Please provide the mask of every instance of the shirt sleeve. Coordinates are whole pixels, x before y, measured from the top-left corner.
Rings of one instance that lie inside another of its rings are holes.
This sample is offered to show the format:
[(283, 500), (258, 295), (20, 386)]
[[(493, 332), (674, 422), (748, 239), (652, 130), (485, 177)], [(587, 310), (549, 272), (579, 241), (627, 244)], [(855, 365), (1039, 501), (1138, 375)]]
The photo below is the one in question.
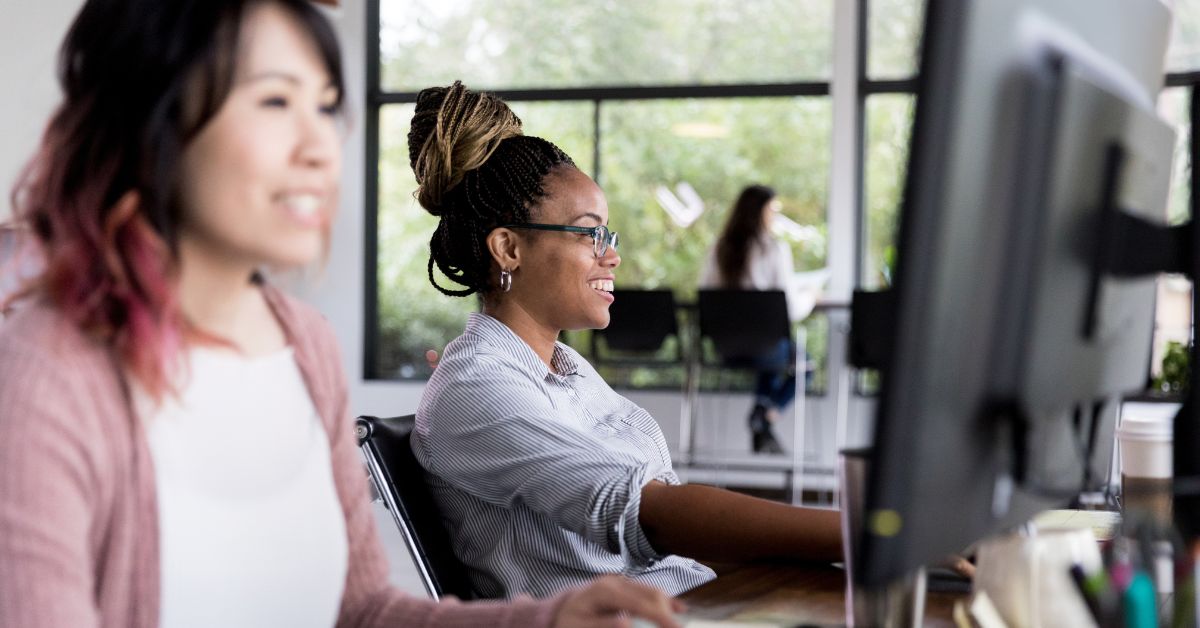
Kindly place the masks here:
[(477, 355), (461, 357), (440, 365), (419, 407), (414, 451), (426, 469), (453, 486), (489, 504), (505, 508), (522, 505), (614, 553), (619, 553), (632, 571), (646, 566), (663, 556), (650, 545), (638, 520), (642, 487), (662, 474), (661, 464), (610, 448), (574, 420), (570, 413), (558, 410), (536, 377), (510, 361), (495, 356)]

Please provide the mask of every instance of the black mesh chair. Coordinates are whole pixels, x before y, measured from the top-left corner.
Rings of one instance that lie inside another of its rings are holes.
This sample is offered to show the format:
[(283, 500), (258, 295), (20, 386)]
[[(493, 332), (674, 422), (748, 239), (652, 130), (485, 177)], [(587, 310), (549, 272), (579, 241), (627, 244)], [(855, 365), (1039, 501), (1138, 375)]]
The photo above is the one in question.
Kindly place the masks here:
[[(614, 301), (609, 308), (610, 322), (606, 329), (593, 330), (591, 337), (591, 356), (596, 367), (678, 369), (683, 368), (685, 378), (682, 384), (684, 394), (680, 412), (680, 444), (681, 451), (690, 438), (689, 422), (693, 397), (687, 394), (690, 385), (687, 377), (692, 370), (685, 363), (687, 343), (678, 325), (678, 309), (672, 290), (623, 289), (613, 291)], [(662, 351), (670, 338), (675, 338), (674, 351)]]
[[(731, 469), (738, 466), (721, 458), (711, 463), (696, 458), (694, 429), (701, 371), (707, 369), (732, 370), (795, 369), (796, 348), (793, 342), (791, 351), (779, 356), (778, 363), (771, 362), (767, 356), (780, 354), (779, 346), (782, 341), (792, 341), (792, 329), (785, 292), (779, 290), (767, 291), (712, 289), (702, 289), (697, 293), (696, 318), (698, 331), (692, 353), (692, 372), (689, 376), (690, 411), (684, 430), (688, 435), (683, 461), (692, 466), (716, 465)], [(803, 476), (802, 462), (803, 440), (803, 395), (798, 393), (795, 404), (796, 430), (792, 453), (785, 465), (783, 460), (766, 461), (759, 458), (753, 465), (757, 467), (764, 463), (777, 466), (785, 472), (787, 481), (791, 488), (793, 502), (797, 503), (802, 492)], [(713, 351), (705, 351), (705, 338), (711, 345)], [(796, 482), (791, 475), (798, 471)]]
[(448, 534), (441, 522), (439, 512), (425, 481), (425, 473), (412, 452), (410, 439), (415, 423), (415, 415), (388, 418), (361, 416), (356, 420), (356, 435), (377, 491), (390, 512), (412, 555), (422, 582), (430, 596), (436, 600), (450, 594), (464, 600), (476, 598), (469, 581), (465, 567), (453, 553)]
[(596, 362), (618, 366), (678, 366), (682, 361), (682, 342), (677, 342), (675, 355), (663, 358), (655, 356), (671, 336), (679, 339), (676, 302), (671, 290), (652, 290), (620, 289), (613, 291), (614, 301), (610, 307), (610, 322), (607, 328), (593, 331), (591, 338), (591, 353)]
[(725, 368), (748, 369), (774, 368), (785, 369), (794, 367), (794, 353), (786, 360), (780, 360), (778, 365), (763, 362), (763, 356), (772, 352), (781, 342), (792, 338), (785, 292), (779, 290), (763, 291), (714, 289), (699, 291), (697, 305), (699, 336), (710, 340), (716, 352), (716, 360), (705, 360), (702, 352), (697, 354), (704, 365)]

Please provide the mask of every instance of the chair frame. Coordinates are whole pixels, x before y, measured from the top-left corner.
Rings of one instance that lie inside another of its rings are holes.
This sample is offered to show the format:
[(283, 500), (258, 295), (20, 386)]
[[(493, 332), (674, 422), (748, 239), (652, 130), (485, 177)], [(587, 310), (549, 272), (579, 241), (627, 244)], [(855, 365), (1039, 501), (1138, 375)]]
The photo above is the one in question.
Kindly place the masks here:
[[(691, 467), (752, 468), (761, 468), (766, 461), (749, 464), (718, 464), (697, 460), (695, 439), (701, 371), (705, 367), (742, 370), (754, 367), (738, 363), (746, 356), (738, 356), (730, 363), (726, 363), (724, 356), (716, 364), (705, 360), (703, 349), (704, 338), (709, 337), (704, 319), (702, 302), (708, 293), (753, 293), (759, 300), (767, 293), (778, 293), (777, 299), (785, 304), (783, 320), (778, 321), (782, 328), (780, 338), (786, 337), (795, 343), (795, 352), (792, 358), (792, 366), (796, 371), (795, 385), (796, 393), (793, 405), (793, 419), (795, 423), (790, 461), (784, 470), (792, 503), (798, 504), (802, 502), (804, 481), (805, 412), (806, 398), (802, 363), (806, 341), (803, 326), (793, 334), (793, 325), (786, 313), (786, 295), (781, 291), (726, 290), (703, 290), (698, 291), (694, 325), (694, 345), (690, 352), (688, 386), (684, 405), (687, 410), (686, 418), (681, 424), (681, 441), (680, 454), (683, 465)], [(719, 344), (714, 341), (714, 349)]]
[[(402, 437), (406, 443), (415, 424), (415, 414), (396, 417), (384, 418), (369, 416), (361, 416), (357, 418), (355, 427), (356, 435), (370, 477), (380, 498), (391, 515), (410, 553), (422, 584), (431, 598), (437, 601), (450, 594), (465, 600), (478, 598), (471, 588), (465, 567), (455, 559), (455, 564), (438, 567), (435, 563), (430, 551), (441, 539), (421, 539), (418, 535), (419, 527), (409, 504), (404, 503), (404, 498), (396, 487), (397, 478), (393, 478), (382, 451), (374, 440), (376, 426), (383, 423), (408, 429)], [(423, 477), (406, 479), (424, 482)], [(453, 556), (447, 543), (446, 552)]]

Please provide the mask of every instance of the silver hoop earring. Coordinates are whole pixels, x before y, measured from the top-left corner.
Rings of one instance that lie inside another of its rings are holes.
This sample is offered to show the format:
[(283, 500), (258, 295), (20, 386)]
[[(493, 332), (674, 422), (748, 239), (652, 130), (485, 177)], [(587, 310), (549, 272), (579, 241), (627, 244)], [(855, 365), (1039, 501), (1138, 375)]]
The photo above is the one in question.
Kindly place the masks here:
[(499, 277), (499, 284), (501, 292), (510, 292), (512, 285), (512, 273), (508, 270), (501, 270)]

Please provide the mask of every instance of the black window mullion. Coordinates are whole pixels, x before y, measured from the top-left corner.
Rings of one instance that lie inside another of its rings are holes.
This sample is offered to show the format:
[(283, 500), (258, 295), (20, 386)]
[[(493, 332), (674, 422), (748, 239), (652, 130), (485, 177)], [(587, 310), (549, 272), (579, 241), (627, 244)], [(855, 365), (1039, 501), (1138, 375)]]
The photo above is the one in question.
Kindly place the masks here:
[[(808, 82), (765, 84), (680, 85), (634, 86), (597, 86), (574, 88), (528, 89), (491, 89), (485, 90), (511, 102), (529, 101), (632, 100), (699, 98), (723, 98), (789, 96), (829, 96), (829, 82), (821, 82)], [(376, 102), (383, 104), (399, 104), (414, 103), (419, 92), (407, 91), (402, 92), (380, 91)]]
[(367, 210), (364, 217), (364, 262), (363, 379), (378, 379), (378, 349), (380, 336), (379, 321), (378, 269), (379, 147), (379, 119), (381, 104), (378, 97), (381, 81), (380, 20), (380, 0), (369, 0), (366, 4), (366, 101), (364, 127), (365, 160), (364, 167), (364, 199)]
[(596, 98), (593, 102), (593, 178), (599, 186), (601, 179), (601, 114), (602, 100)]

